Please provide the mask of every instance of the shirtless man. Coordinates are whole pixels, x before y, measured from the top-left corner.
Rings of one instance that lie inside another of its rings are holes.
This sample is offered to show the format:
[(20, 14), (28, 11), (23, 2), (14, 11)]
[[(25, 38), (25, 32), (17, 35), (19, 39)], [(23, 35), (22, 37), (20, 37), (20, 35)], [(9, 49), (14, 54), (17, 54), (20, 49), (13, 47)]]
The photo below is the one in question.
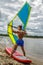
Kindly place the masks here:
[(18, 27), (18, 31), (16, 31), (12, 29), (12, 31), (18, 35), (18, 40), (17, 40), (15, 45), (14, 46), (12, 50), (11, 55), (15, 52), (18, 46), (20, 46), (23, 52), (24, 57), (25, 55), (24, 44), (24, 42), (22, 38), (23, 38), (26, 33), (26, 32), (22, 30), (22, 26), (20, 24)]

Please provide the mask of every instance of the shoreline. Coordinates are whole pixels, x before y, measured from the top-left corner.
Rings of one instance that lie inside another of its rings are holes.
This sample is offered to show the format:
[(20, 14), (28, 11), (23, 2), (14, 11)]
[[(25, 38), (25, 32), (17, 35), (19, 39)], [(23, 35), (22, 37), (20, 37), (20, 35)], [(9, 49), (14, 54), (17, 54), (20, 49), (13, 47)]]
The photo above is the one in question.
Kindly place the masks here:
[[(39, 36), (35, 35), (36, 36), (29, 35), (23, 36), (26, 38), (43, 38), (43, 36)], [(10, 35), (6, 34), (0, 34), (0, 36), (7, 36), (8, 37)]]

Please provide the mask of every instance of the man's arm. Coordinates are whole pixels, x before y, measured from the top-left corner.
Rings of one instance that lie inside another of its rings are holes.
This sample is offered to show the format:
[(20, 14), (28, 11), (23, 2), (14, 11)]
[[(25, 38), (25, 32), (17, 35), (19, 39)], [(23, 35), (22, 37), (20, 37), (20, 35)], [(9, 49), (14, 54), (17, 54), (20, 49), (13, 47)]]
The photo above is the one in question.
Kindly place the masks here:
[(25, 36), (27, 34), (26, 31), (16, 31), (12, 29), (13, 32), (16, 33), (21, 33), (22, 32)]
[(19, 33), (19, 32), (12, 29), (13, 32), (15, 33)]
[(25, 36), (27, 34), (26, 31), (22, 31), (22, 32)]

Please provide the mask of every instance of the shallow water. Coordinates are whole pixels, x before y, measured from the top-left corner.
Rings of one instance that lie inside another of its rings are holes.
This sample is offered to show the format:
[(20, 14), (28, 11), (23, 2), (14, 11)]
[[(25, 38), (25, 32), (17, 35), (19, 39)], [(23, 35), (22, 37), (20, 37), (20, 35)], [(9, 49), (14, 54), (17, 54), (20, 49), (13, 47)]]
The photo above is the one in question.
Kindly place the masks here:
[[(24, 38), (25, 45), (24, 43), (25, 47), (27, 57), (28, 56), (30, 56), (34, 58), (38, 59), (43, 62), (43, 39), (39, 38)], [(0, 46), (1, 44), (0, 48), (2, 45), (5, 49), (6, 45), (7, 47), (11, 47), (12, 45), (12, 43), (10, 39), (9, 38), (9, 37), (0, 36)], [(21, 49), (20, 48), (16, 49), (19, 50), (21, 53)]]

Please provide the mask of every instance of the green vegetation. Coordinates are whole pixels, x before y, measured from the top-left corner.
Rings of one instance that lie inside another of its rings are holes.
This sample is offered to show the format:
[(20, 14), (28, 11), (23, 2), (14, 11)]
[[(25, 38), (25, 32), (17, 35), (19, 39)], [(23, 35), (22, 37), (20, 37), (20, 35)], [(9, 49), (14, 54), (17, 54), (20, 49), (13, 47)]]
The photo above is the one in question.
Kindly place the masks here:
[[(30, 36), (27, 35), (23, 37), (30, 38), (43, 38), (43, 36)], [(0, 34), (0, 36), (8, 36), (8, 34)]]

